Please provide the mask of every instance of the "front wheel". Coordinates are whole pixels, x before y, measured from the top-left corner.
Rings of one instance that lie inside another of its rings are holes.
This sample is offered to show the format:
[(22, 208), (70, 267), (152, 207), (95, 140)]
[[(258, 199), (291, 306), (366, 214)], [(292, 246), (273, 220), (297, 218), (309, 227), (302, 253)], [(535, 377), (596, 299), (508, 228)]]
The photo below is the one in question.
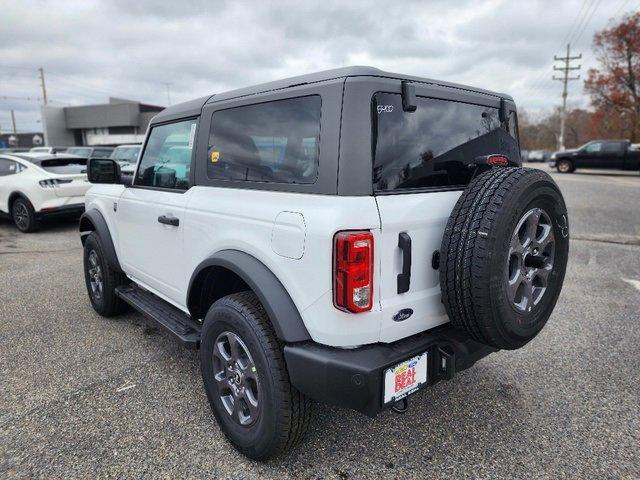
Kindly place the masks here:
[(267, 314), (253, 292), (241, 292), (224, 297), (213, 304), (207, 313), (202, 332), (200, 354), (203, 381), (212, 410), (224, 434), (241, 453), (252, 459), (265, 460), (288, 450), (301, 440), (310, 424), (312, 402), (290, 384), (282, 350), (272, 329)]
[(87, 238), (84, 245), (84, 268), (86, 288), (92, 305), (95, 311), (103, 316), (108, 317), (121, 313), (127, 309), (127, 304), (115, 294), (115, 288), (127, 282), (125, 274), (114, 271), (110, 266), (105, 256), (100, 238), (95, 233), (91, 233)]

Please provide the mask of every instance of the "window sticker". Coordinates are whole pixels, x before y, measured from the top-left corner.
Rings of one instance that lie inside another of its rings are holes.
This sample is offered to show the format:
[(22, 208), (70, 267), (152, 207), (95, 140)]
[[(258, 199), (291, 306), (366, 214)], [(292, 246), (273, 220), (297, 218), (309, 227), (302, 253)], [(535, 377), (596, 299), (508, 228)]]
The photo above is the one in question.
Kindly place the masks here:
[(219, 161), (220, 152), (218, 151), (213, 150), (212, 152), (211, 150), (210, 157), (211, 163), (215, 163)]
[(192, 123), (194, 124), (191, 124), (191, 127), (189, 139), (188, 148), (193, 148), (194, 138), (195, 140), (196, 127), (196, 123)]

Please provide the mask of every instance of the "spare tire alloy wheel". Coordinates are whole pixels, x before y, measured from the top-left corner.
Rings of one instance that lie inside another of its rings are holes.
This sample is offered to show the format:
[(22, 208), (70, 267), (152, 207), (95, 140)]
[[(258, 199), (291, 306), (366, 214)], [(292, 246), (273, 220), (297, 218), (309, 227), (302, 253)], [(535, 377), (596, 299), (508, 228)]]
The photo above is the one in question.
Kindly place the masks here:
[(443, 303), (453, 326), (466, 332), (472, 339), (498, 349), (516, 349), (526, 344), (540, 332), (549, 318), (558, 299), (564, 278), (568, 256), (569, 242), (569, 230), (566, 206), (559, 188), (547, 173), (534, 169), (500, 167), (491, 169), (475, 178), (460, 197), (449, 218), (441, 245), (440, 280)]
[(243, 341), (233, 332), (226, 331), (219, 334), (215, 342), (213, 353), (214, 377), (217, 384), (221, 402), (227, 413), (237, 423), (242, 426), (252, 425), (257, 419), (259, 412), (259, 382), (256, 367), (251, 355)]
[(539, 303), (547, 288), (549, 275), (553, 269), (553, 265), (555, 249), (553, 227), (548, 214), (540, 208), (535, 208), (526, 212), (518, 223), (512, 235), (509, 252), (507, 273), (509, 288), (509, 296), (515, 308), (521, 312), (530, 312), (534, 306)]

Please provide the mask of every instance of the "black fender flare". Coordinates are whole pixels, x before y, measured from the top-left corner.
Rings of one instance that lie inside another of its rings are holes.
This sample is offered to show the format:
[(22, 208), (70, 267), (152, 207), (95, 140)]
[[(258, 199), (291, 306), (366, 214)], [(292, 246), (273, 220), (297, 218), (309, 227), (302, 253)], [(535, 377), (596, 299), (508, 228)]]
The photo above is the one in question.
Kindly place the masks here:
[(311, 340), (299, 311), (285, 288), (273, 272), (259, 260), (251, 255), (241, 251), (229, 249), (220, 251), (200, 263), (191, 276), (188, 289), (187, 298), (190, 298), (194, 282), (200, 272), (209, 267), (223, 267), (238, 275), (255, 293), (264, 307), (278, 338), (283, 341), (289, 343)]
[[(110, 267), (120, 273), (124, 273), (120, 265), (112, 238), (110, 232), (109, 228), (102, 214), (96, 209), (91, 209), (81, 215), (79, 223), (79, 227), (82, 245), (84, 245), (86, 238), (92, 231), (96, 232), (100, 239), (103, 250)], [(88, 224), (92, 225), (94, 229), (87, 228)]]

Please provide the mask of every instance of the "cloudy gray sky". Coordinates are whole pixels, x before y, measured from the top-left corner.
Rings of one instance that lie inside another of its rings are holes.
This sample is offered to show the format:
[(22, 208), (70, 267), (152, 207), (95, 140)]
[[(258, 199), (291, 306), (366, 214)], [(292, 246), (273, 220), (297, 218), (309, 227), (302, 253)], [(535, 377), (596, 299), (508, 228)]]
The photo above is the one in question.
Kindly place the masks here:
[[(583, 55), (583, 69), (594, 64), (590, 43), (594, 32), (605, 27), (610, 19), (640, 8), (640, 0), (580, 0), (394, 1), (366, 2), (357, 0), (287, 1), (259, 1), (255, 2), (188, 0), (162, 2), (147, 0), (62, 1), (0, 0), (0, 130), (10, 130), (9, 110), (14, 108), (19, 131), (40, 130), (38, 99), (41, 93), (37, 68), (43, 66), (51, 104), (70, 105), (105, 102), (110, 95), (167, 105), (167, 82), (172, 103), (251, 84), (324, 69), (356, 64), (376, 66), (382, 69), (473, 85), (512, 94), (520, 106), (535, 112), (551, 108), (560, 102), (561, 83), (551, 81), (553, 54), (563, 54), (567, 40)], [(570, 102), (575, 105), (588, 105), (581, 82), (571, 83)]]

